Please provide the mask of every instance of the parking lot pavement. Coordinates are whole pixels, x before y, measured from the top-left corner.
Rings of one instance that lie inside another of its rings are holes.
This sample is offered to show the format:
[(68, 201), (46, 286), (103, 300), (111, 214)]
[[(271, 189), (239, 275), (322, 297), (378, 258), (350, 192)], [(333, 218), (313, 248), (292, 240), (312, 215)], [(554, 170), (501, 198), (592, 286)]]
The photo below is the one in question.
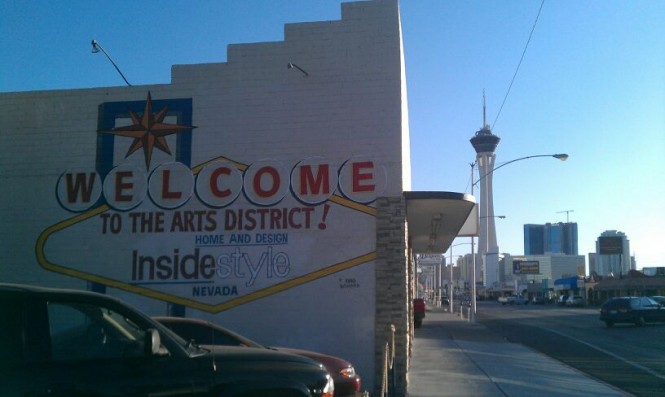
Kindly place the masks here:
[(589, 377), (575, 369), (522, 345), (508, 342), (478, 323), (469, 322), (454, 313), (445, 312), (438, 308), (428, 309), (422, 328), (416, 329), (410, 368), (407, 374), (407, 396), (412, 397), (478, 396), (488, 397), (547, 396), (627, 396), (631, 395)]

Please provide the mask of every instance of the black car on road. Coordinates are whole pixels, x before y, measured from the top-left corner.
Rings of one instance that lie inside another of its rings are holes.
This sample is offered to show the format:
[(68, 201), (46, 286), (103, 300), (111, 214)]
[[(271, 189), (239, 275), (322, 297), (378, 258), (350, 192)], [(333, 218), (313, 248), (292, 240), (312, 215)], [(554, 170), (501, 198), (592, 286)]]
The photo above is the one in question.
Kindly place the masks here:
[(655, 322), (665, 322), (665, 307), (648, 297), (616, 297), (608, 300), (603, 303), (600, 309), (600, 320), (604, 322), (608, 328), (617, 323), (633, 323), (638, 326), (642, 326), (646, 323)]
[(0, 283), (0, 393), (3, 397), (24, 396), (37, 397), (183, 396), (258, 397), (262, 396), (299, 397), (333, 397), (334, 385), (331, 377), (321, 364), (303, 356), (264, 349), (249, 349), (240, 347), (214, 346), (206, 349), (184, 340), (162, 325), (137, 310), (115, 298), (85, 291), (63, 290)]

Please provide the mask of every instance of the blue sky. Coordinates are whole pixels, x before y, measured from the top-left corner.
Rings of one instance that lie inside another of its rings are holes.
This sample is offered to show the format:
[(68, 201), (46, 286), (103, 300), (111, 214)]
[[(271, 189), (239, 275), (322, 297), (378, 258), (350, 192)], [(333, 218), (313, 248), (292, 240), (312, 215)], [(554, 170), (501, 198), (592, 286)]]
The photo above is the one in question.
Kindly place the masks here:
[[(627, 235), (638, 267), (664, 265), (662, 244), (665, 214), (665, 2), (653, 0), (546, 0), (521, 66), (503, 109), (498, 113), (540, 7), (542, 0), (482, 1), (404, 0), (400, 1), (406, 67), (410, 125), (413, 189), (470, 192), (470, 165), (476, 158), (469, 140), (482, 125), (483, 90), (487, 98), (487, 120), (501, 140), (497, 152), (497, 165), (520, 157), (539, 154), (569, 153), (566, 163), (550, 158), (531, 159), (510, 164), (494, 174), (494, 214), (507, 216), (496, 220), (499, 250), (515, 255), (523, 253), (523, 224), (569, 221), (578, 223), (580, 255), (595, 251), (595, 241), (604, 230), (619, 230)], [(227, 44), (282, 40), (284, 23), (340, 19), (340, 0), (116, 1), (65, 1), (61, 2), (0, 0), (0, 92), (61, 89), (124, 85), (123, 81), (102, 54), (91, 54), (90, 40), (98, 39), (133, 85), (169, 83), (171, 65), (226, 61)], [(470, 251), (468, 244), (453, 248), (455, 256)]]

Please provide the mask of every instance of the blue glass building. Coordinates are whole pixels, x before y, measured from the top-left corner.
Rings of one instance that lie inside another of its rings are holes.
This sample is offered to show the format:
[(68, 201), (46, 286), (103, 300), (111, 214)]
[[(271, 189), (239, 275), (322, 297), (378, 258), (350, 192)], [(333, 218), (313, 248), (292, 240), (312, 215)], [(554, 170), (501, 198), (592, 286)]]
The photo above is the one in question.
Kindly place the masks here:
[(577, 223), (548, 223), (543, 225), (533, 224), (528, 224), (524, 225), (524, 251), (525, 255), (562, 254), (569, 255), (578, 255), (578, 238)]

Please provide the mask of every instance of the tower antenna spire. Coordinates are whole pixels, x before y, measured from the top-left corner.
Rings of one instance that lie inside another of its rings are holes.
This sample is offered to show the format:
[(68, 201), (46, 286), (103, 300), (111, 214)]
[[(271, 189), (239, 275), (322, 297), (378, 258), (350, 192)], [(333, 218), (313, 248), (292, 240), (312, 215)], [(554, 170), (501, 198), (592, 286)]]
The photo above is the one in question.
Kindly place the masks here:
[(485, 91), (483, 88), (483, 128), (485, 128), (487, 126), (486, 121), (486, 102)]

